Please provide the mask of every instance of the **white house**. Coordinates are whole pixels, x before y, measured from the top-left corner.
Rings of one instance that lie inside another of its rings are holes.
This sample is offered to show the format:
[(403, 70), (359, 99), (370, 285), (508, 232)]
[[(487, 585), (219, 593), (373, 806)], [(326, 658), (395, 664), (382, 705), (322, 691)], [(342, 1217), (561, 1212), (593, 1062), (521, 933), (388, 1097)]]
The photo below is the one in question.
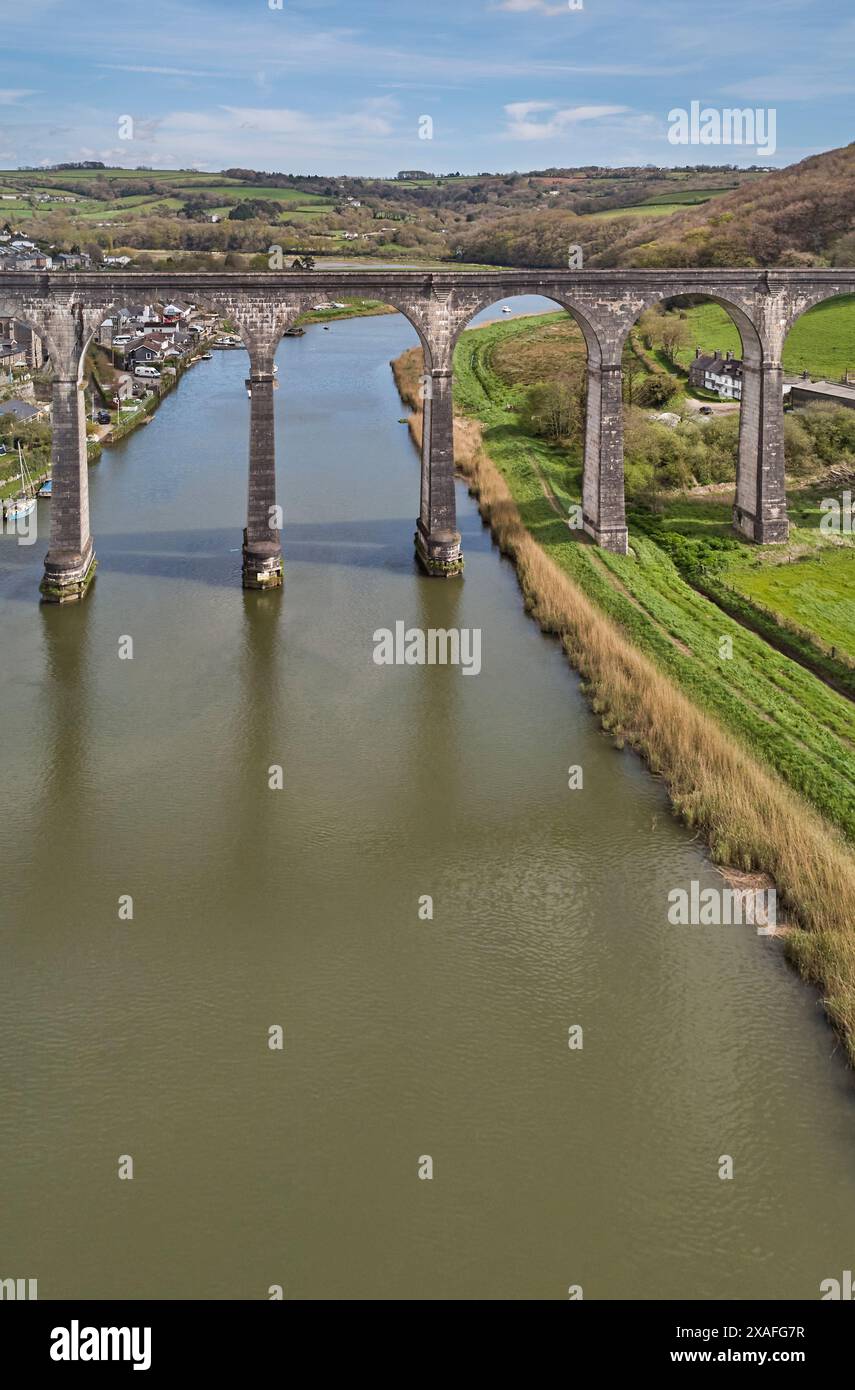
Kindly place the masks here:
[(717, 352), (711, 355), (703, 355), (699, 346), (689, 369), (689, 381), (692, 386), (699, 387), (717, 393), (722, 399), (737, 401), (741, 400), (742, 375), (743, 367), (742, 361), (734, 358), (730, 350), (723, 356)]

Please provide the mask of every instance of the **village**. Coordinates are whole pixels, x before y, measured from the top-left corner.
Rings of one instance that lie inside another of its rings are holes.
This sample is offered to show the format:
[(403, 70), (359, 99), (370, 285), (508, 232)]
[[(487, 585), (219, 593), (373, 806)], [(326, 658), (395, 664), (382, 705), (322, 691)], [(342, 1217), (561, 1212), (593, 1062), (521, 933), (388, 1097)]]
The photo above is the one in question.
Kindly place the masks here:
[[(210, 348), (240, 346), (236, 335), (222, 333), (217, 316), (198, 311), (195, 305), (169, 303), (162, 306), (139, 304), (120, 307), (100, 326), (87, 355), (83, 383), (90, 462), (96, 462), (103, 444), (117, 441), (138, 426), (148, 423), (164, 395), (171, 391), (187, 368), (211, 357)], [(50, 496), (51, 372), (42, 339), (23, 322), (0, 316), (0, 496), (5, 514), (20, 514), (40, 484), (42, 496)]]
[[(189, 366), (211, 357), (210, 348), (240, 347), (239, 336), (226, 332), (217, 317), (190, 303), (121, 305), (101, 325), (87, 354), (84, 384), (90, 462), (96, 461), (105, 442), (114, 442), (150, 419), (154, 409)], [(33, 504), (36, 487), (42, 496), (50, 496), (51, 367), (41, 338), (25, 323), (0, 313), (0, 497), (5, 517), (17, 519)], [(85, 251), (50, 255), (31, 240), (7, 227), (0, 235), (0, 271), (90, 269), (91, 259)], [(129, 257), (106, 258), (103, 265), (121, 267)]]

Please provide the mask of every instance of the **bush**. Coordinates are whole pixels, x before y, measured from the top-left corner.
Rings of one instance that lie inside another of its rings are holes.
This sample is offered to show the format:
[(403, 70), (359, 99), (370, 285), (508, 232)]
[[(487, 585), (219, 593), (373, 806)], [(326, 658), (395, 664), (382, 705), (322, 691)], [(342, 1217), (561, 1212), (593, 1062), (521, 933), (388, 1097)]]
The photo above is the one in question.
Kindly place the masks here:
[(648, 377), (638, 388), (635, 394), (638, 404), (646, 407), (657, 408), (665, 405), (675, 393), (676, 383), (665, 372), (657, 372)]
[(523, 425), (529, 432), (553, 441), (575, 438), (580, 435), (582, 417), (578, 389), (570, 381), (551, 381), (538, 384), (529, 389), (521, 415)]
[(810, 439), (814, 455), (818, 463), (826, 466), (841, 463), (855, 465), (855, 411), (833, 404), (818, 403), (809, 406), (788, 417), (788, 421), (798, 421)]

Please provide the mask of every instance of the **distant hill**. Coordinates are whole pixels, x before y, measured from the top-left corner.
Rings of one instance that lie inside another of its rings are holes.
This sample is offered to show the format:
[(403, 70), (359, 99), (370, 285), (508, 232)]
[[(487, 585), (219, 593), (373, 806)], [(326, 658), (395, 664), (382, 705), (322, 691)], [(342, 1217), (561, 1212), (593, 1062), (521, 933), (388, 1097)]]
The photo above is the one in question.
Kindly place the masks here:
[(778, 171), (711, 166), (548, 169), (523, 173), (432, 176), (423, 179), (325, 178), (231, 168), (221, 172), (110, 168), (88, 164), (49, 170), (0, 170), (0, 229), (25, 230), (41, 247), (127, 253), (138, 267), (167, 252), (189, 270), (220, 262), (229, 253), (233, 266), (267, 267), (265, 247), (282, 244), (288, 252), (395, 260), (548, 267), (577, 263), (569, 249), (581, 246), (586, 266), (702, 266), (855, 264), (855, 144)]
[(715, 199), (701, 207), (674, 216), (652, 237), (636, 225), (622, 240), (609, 248), (598, 263), (603, 265), (668, 266), (709, 266), (853, 264), (855, 255), (855, 142), (845, 147), (814, 156)]
[(558, 212), (548, 217), (523, 213), (479, 223), (461, 244), (465, 259), (479, 262), (566, 268), (570, 243), (582, 246), (587, 267), (752, 266), (855, 265), (855, 143), (843, 148), (818, 155), (717, 196), (697, 207), (656, 217), (656, 208), (634, 207), (632, 218), (615, 211), (610, 220)]

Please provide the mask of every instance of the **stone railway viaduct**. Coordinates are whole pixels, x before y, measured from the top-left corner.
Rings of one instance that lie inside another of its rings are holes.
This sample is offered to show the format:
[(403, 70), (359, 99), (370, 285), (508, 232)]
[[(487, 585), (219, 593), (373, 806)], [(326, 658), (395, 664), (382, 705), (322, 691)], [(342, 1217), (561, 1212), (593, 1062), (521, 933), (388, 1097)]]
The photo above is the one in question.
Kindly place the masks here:
[(94, 572), (95, 558), (89, 523), (84, 400), (80, 387), (85, 352), (100, 324), (116, 306), (180, 298), (229, 318), (238, 327), (250, 359), (251, 407), (247, 522), (243, 550), (243, 576), (246, 587), (273, 587), (283, 582), (280, 536), (275, 526), (274, 355), (283, 332), (322, 295), (369, 297), (399, 309), (414, 327), (424, 349), (426, 380), (420, 511), (416, 528), (416, 553), (429, 574), (452, 575), (463, 567), (455, 506), (452, 413), (453, 351), (458, 336), (479, 310), (518, 294), (544, 295), (571, 313), (588, 343), (588, 383), (583, 482), (583, 528), (599, 545), (623, 553), (627, 547), (624, 494), (621, 357), (628, 333), (642, 311), (674, 295), (701, 295), (723, 305), (737, 324), (742, 338), (744, 370), (734, 527), (757, 543), (783, 542), (787, 535), (783, 437), (782, 351), (786, 335), (798, 316), (823, 300), (855, 290), (855, 270), (630, 270), (465, 272), (451, 269), (438, 272), (379, 270), (262, 273), (11, 273), (0, 276), (0, 313), (25, 321), (42, 337), (53, 366), (53, 487), (50, 542), (42, 588), (45, 599), (62, 602), (83, 596)]

